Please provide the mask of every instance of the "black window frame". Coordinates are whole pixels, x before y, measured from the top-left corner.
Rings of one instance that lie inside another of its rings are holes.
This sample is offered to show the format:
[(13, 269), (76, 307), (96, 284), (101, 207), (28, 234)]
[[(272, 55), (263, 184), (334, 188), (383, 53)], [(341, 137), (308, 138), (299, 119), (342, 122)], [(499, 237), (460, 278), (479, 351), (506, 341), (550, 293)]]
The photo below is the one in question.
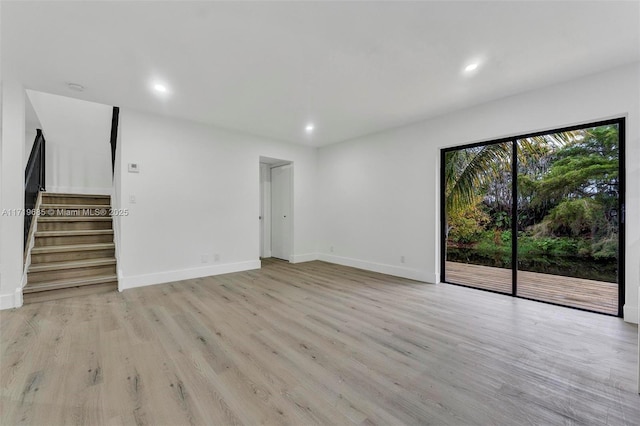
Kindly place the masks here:
[[(448, 147), (440, 149), (440, 282), (513, 297), (610, 316), (623, 317), (623, 311), (625, 299), (625, 260), (626, 256), (625, 247), (626, 224), (625, 211), (626, 189), (626, 116), (615, 118), (527, 133), (495, 139)], [(618, 125), (619, 161), (619, 186), (618, 209), (619, 224), (618, 247), (618, 311), (617, 315), (541, 300), (520, 296), (517, 293), (518, 251), (517, 236), (517, 210), (518, 190), (517, 186), (518, 164), (516, 144), (518, 140), (534, 137), (601, 126)], [(511, 294), (498, 291), (470, 286), (446, 281), (446, 232), (445, 157), (448, 152), (501, 143), (512, 143), (512, 171), (511, 178), (513, 199), (511, 220), (512, 226), (512, 290)]]

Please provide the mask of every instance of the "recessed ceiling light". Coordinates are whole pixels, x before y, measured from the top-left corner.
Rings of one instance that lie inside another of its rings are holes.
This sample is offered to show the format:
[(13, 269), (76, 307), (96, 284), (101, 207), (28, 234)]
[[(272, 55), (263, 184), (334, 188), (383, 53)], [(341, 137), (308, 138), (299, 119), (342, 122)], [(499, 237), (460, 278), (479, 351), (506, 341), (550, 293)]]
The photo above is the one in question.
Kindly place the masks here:
[(473, 71), (477, 69), (479, 65), (478, 63), (470, 63), (472, 64), (468, 64), (464, 69), (465, 72), (469, 72)]
[(84, 86), (80, 85), (82, 84), (74, 83), (68, 83), (67, 85), (69, 89), (76, 91), (81, 92), (84, 90)]
[(156, 92), (162, 93), (166, 93), (168, 90), (166, 86), (160, 83), (156, 83), (153, 87)]
[(307, 133), (311, 133), (315, 130), (313, 129), (315, 128), (313, 124), (308, 124), (309, 125), (306, 125), (305, 130)]

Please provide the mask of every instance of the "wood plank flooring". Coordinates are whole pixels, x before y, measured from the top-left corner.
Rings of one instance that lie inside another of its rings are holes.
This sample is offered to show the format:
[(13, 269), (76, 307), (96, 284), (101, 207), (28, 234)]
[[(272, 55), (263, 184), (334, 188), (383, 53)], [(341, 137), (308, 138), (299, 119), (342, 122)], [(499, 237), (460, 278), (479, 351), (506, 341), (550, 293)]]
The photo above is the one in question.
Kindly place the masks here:
[[(613, 315), (618, 315), (618, 284), (592, 280), (525, 271), (518, 271), (518, 295), (522, 297), (545, 301)], [(511, 269), (507, 269), (447, 261), (446, 266), (446, 278), (447, 282), (466, 285), (511, 294)]]
[(321, 262), (296, 264), (269, 260), (262, 269), (111, 293), (30, 304), (16, 310), (0, 312), (0, 423), (4, 425), (119, 425), (348, 424), (415, 425), (419, 424), (484, 425), (554, 424), (640, 425), (640, 397), (636, 392), (637, 327), (615, 318), (455, 286), (425, 284)]

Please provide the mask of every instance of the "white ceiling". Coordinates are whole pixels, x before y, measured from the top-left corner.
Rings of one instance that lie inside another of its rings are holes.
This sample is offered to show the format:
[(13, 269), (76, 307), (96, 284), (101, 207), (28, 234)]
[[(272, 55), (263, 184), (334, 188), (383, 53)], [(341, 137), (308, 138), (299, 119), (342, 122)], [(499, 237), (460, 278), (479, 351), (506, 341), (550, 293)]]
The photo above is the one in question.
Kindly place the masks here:
[[(502, 2), (179, 2), (2, 2), (2, 75), (18, 79), (31, 89), (184, 118), (267, 137), (318, 146), (354, 138), (495, 99), (640, 60), (640, 7), (638, 1)], [(160, 97), (149, 89), (154, 80), (164, 81), (172, 93)], [(472, 77), (462, 74), (462, 68), (474, 59), (483, 61)], [(67, 89), (66, 82), (81, 83), (86, 89), (81, 94)], [(316, 130), (310, 138), (303, 130), (307, 122), (314, 122)]]

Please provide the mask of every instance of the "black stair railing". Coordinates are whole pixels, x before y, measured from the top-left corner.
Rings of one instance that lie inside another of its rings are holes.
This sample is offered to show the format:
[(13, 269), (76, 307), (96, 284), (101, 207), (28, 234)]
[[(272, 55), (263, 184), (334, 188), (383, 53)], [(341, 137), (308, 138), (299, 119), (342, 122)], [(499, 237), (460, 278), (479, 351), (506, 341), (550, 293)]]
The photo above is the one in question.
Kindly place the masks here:
[(110, 143), (111, 147), (112, 167), (112, 176), (114, 173), (115, 169), (115, 165), (117, 142), (117, 138), (119, 118), (119, 107), (113, 107)]
[(41, 130), (37, 128), (37, 133), (25, 170), (25, 196), (24, 227), (24, 238), (25, 250), (27, 242), (29, 231), (34, 215), (34, 211), (39, 191), (45, 191), (45, 140)]

